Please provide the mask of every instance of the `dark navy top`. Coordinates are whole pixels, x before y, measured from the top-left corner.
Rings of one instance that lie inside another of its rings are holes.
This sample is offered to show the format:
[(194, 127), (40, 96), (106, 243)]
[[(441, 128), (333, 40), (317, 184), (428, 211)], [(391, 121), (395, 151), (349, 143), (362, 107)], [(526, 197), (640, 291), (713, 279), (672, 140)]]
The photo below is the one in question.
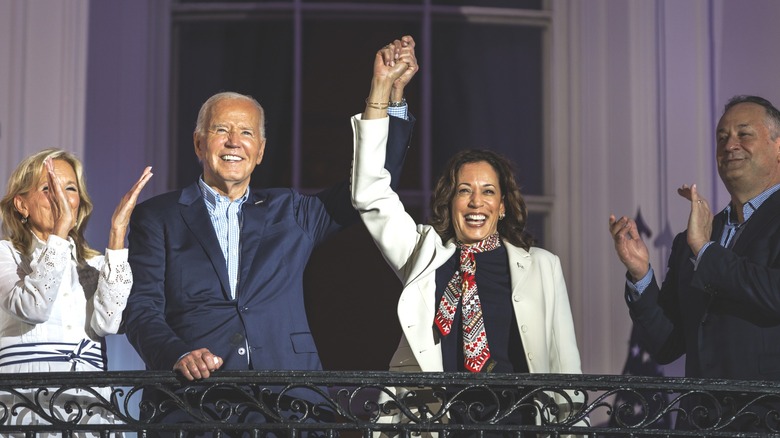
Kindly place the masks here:
[[(476, 270), (475, 278), (482, 307), (486, 333), (491, 356), (481, 372), (508, 373), (528, 373), (529, 371), (515, 316), (511, 295), (511, 284), (506, 246), (502, 246), (494, 250), (475, 254)], [(449, 335), (441, 337), (443, 364), (444, 371), (467, 371), (464, 366), (461, 305), (459, 304), (455, 314), (452, 328)], [(455, 254), (436, 271), (436, 306), (437, 310), (447, 284), (458, 269), (461, 250), (456, 250)], [(432, 320), (434, 332), (442, 336)]]

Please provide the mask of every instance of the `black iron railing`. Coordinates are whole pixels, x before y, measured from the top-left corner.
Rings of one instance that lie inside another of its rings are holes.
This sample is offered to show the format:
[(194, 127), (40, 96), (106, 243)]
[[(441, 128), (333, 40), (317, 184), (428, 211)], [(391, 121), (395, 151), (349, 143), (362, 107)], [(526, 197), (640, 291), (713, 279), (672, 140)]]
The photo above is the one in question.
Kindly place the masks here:
[[(278, 371), (274, 372), (219, 372), (203, 382), (186, 382), (167, 372), (56, 373), (0, 375), (0, 434), (36, 437), (48, 433), (58, 436), (81, 436), (88, 431), (107, 438), (117, 432), (140, 436), (186, 436), (190, 432), (205, 431), (217, 436), (313, 436), (368, 437), (379, 433), (408, 437), (436, 433), (442, 436), (560, 436), (572, 434), (593, 437), (691, 436), (764, 437), (780, 433), (780, 386), (771, 382), (586, 375), (563, 375), (427, 373)], [(588, 424), (592, 417), (610, 418), (605, 424)]]

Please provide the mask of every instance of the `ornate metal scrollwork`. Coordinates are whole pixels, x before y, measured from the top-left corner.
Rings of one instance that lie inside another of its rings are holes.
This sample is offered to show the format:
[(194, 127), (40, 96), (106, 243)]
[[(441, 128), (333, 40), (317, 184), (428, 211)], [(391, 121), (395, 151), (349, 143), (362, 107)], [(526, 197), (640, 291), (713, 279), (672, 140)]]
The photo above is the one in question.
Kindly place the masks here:
[[(162, 432), (186, 434), (195, 431), (219, 432), (229, 436), (264, 436), (268, 434), (319, 434), (335, 436), (350, 430), (366, 436), (377, 431), (410, 435), (426, 432), (473, 433), (547, 434), (595, 436), (735, 436), (764, 436), (780, 433), (780, 388), (771, 382), (747, 382), (625, 376), (553, 375), (474, 375), (457, 373), (323, 372), (278, 372), (219, 372), (205, 381), (183, 382), (172, 373), (152, 372), (62, 373), (0, 375), (0, 435), (23, 434), (38, 436), (48, 433), (57, 436), (85, 432), (106, 436), (115, 432), (139, 432), (152, 435)], [(588, 423), (595, 418), (608, 419), (602, 424)]]

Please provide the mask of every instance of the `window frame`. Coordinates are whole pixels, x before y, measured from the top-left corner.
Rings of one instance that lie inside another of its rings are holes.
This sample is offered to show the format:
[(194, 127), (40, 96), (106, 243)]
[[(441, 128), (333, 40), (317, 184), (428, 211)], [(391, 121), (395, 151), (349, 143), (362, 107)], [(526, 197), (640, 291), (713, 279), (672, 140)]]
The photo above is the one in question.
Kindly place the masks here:
[[(302, 45), (304, 20), (315, 14), (319, 17), (356, 17), (381, 14), (389, 19), (396, 17), (408, 20), (411, 14), (418, 16), (422, 30), (421, 35), (415, 37), (420, 48), (417, 53), (420, 65), (431, 65), (431, 45), (433, 21), (450, 17), (464, 18), (473, 23), (538, 27), (542, 29), (542, 121), (543, 195), (524, 194), (529, 213), (543, 217), (540, 225), (544, 231), (539, 237), (546, 248), (554, 243), (552, 213), (556, 209), (555, 182), (552, 163), (554, 155), (551, 143), (551, 87), (554, 79), (551, 74), (553, 22), (552, 0), (542, 0), (540, 10), (434, 4), (432, 0), (421, 0), (420, 4), (363, 3), (309, 3), (299, 0), (284, 2), (220, 2), (186, 3), (175, 0), (165, 0), (170, 14), (166, 30), (169, 36), (170, 48), (165, 67), (170, 63), (170, 89), (169, 95), (171, 109), (167, 133), (169, 145), (177, 145), (179, 140), (176, 136), (177, 110), (173, 91), (177, 89), (176, 59), (178, 55), (175, 28), (178, 22), (241, 20), (272, 14), (290, 17), (293, 23), (293, 78), (291, 150), (291, 187), (302, 192), (314, 192), (318, 187), (304, 187), (302, 183), (302, 163), (305, 158), (302, 149), (303, 110), (302, 105)], [(415, 147), (420, 148), (420, 186), (416, 189), (401, 189), (399, 194), (409, 206), (426, 217), (430, 214), (428, 204), (432, 190), (432, 149), (431, 115), (432, 109), (431, 83), (433, 79), (431, 69), (422, 68), (419, 75), (421, 99), (415, 132)], [(170, 165), (169, 183), (175, 181), (177, 172), (174, 146), (166, 160)]]

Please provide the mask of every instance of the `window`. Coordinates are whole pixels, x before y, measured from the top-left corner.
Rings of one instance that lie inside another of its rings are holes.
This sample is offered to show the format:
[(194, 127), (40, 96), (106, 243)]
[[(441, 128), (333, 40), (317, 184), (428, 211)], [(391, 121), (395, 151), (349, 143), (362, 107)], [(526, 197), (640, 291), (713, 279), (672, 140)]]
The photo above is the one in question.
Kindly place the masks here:
[[(501, 152), (512, 160), (530, 211), (529, 228), (543, 247), (552, 204), (547, 183), (550, 165), (545, 155), (545, 93), (551, 14), (542, 0), (459, 0), (332, 1), (320, 0), (208, 2), (196, 0), (180, 0), (172, 6), (173, 160), (178, 188), (191, 184), (200, 173), (192, 147), (192, 132), (199, 105), (215, 92), (230, 90), (252, 95), (264, 106), (267, 114), (267, 143), (264, 161), (252, 177), (252, 187), (288, 186), (310, 193), (347, 177), (352, 153), (350, 116), (361, 111), (368, 89), (374, 52), (392, 39), (408, 33), (415, 37), (420, 71), (405, 93), (417, 121), (412, 149), (406, 159), (400, 194), (407, 208), (419, 223), (426, 220), (431, 189), (443, 164), (457, 149), (488, 148)], [(315, 252), (306, 275), (307, 304), (311, 324), (326, 369), (385, 369), (400, 334), (394, 309), (400, 286), (362, 227), (353, 227)], [(364, 361), (355, 361), (354, 344), (367, 346)], [(375, 345), (384, 348), (380, 353), (370, 351)]]

